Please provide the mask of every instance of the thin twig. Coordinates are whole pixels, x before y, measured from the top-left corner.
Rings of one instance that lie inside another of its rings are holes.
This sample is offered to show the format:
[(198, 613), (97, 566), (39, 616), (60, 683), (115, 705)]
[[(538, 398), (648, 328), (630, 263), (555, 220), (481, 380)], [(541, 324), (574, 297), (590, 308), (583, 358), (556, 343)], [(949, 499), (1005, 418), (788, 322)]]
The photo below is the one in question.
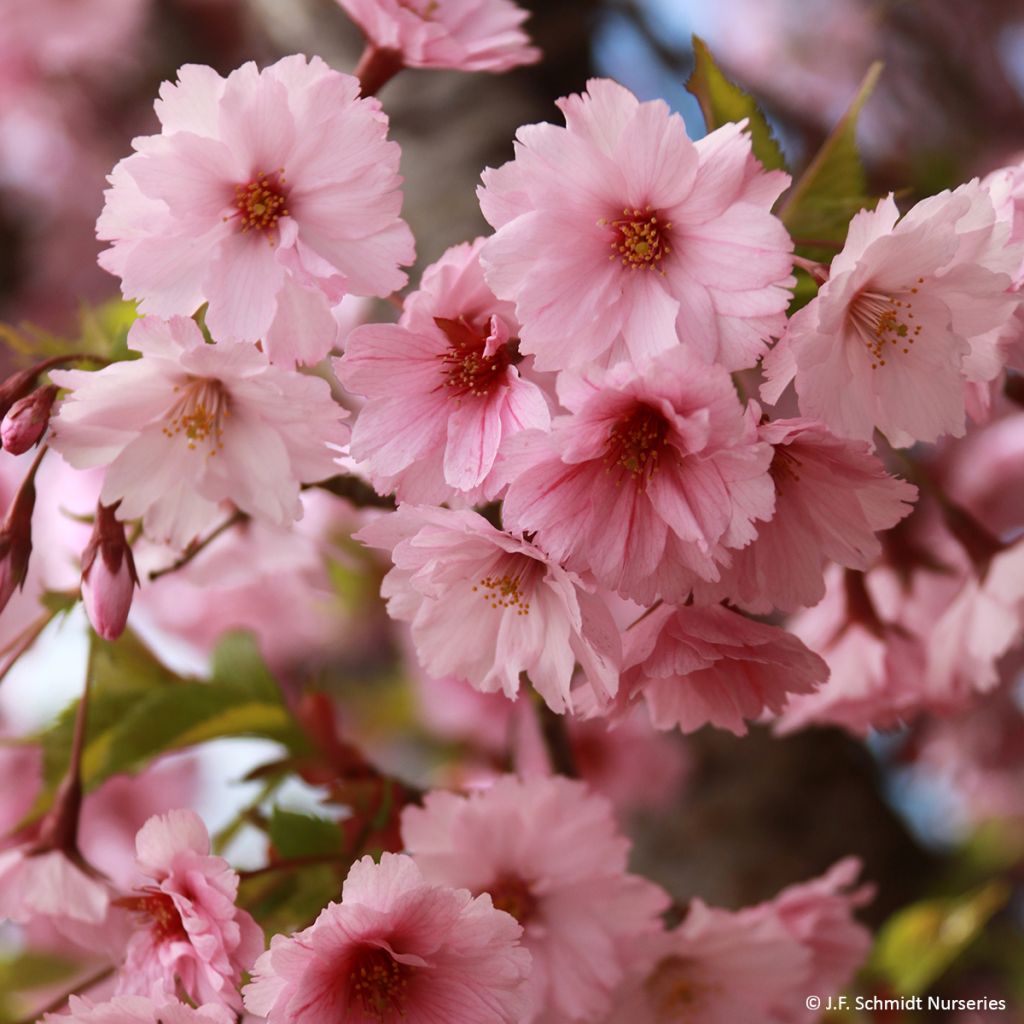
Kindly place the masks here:
[(114, 966), (109, 966), (55, 999), (42, 1008), (17, 1023), (18, 1024), (36, 1024), (42, 1016), (58, 1011), (66, 1005), (72, 995), (81, 994), (98, 985), (112, 976), (115, 970)]
[(220, 536), (230, 529), (248, 519), (247, 513), (237, 510), (203, 539), (194, 543), (173, 563), (163, 568), (151, 571), (147, 577), (151, 582), (182, 568), (190, 562)]

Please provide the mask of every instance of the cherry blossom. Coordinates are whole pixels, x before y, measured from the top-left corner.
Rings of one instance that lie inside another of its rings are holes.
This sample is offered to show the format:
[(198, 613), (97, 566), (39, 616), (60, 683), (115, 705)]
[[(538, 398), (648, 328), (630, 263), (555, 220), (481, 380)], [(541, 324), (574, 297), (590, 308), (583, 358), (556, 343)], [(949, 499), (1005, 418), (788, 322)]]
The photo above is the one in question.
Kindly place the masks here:
[(529, 983), (531, 1012), (520, 1021), (592, 1021), (608, 1010), (610, 994), (631, 961), (633, 943), (659, 930), (658, 914), (666, 908), (668, 898), (656, 885), (626, 871), (629, 844), (616, 830), (610, 805), (580, 783), (556, 777), (524, 781), (505, 776), (488, 789), (463, 796), (442, 792), (429, 793), (422, 808), (408, 807), (402, 814), (402, 836), (406, 847), (427, 878), (441, 884), (464, 886), (476, 893), (488, 892), (496, 905), (508, 911), (524, 926), (523, 942), (534, 958)]
[(239, 878), (224, 859), (210, 854), (210, 838), (202, 821), (193, 811), (177, 810), (148, 820), (136, 837), (138, 868), (152, 882), (115, 901), (115, 905), (134, 914), (139, 924), (128, 945), (125, 962), (118, 976), (118, 994), (145, 995), (156, 1000), (174, 996), (179, 986), (197, 1002), (221, 1003), (232, 1009), (242, 1009), (238, 989), (243, 971), (250, 968), (264, 948), (262, 931), (249, 914), (235, 906)]
[(877, 427), (895, 446), (934, 440), (943, 434), (963, 435), (965, 428), (965, 385), (995, 379), (1004, 359), (998, 341), (1018, 307), (1018, 297), (1008, 289), (1022, 258), (1021, 248), (1007, 244), (1008, 226), (998, 221), (987, 191), (975, 182), (922, 201), (901, 219), (892, 195), (853, 217), (844, 249), (832, 262), (830, 275), (817, 297), (790, 319), (784, 338), (763, 361), (768, 383), (761, 389), (764, 400), (774, 402), (793, 379), (803, 415), (822, 420), (836, 435), (868, 441)]
[(455, 675), (486, 692), (502, 690), (510, 699), (518, 693), (522, 671), (551, 708), (561, 713), (571, 706), (570, 687), (575, 661), (579, 661), (595, 690), (606, 696), (616, 692), (620, 654), (618, 632), (602, 599), (532, 544), (495, 528), (475, 512), (406, 506), (367, 525), (355, 536), (365, 544), (391, 552), (394, 565), (381, 586), (391, 617), (410, 623), (414, 644), (424, 668), (434, 676)]
[(510, 0), (336, 0), (360, 27), (375, 48), (393, 52), (400, 66), (431, 68), (449, 68), (464, 71), (502, 72), (519, 65), (535, 63), (541, 56), (521, 27), (529, 13)]
[(48, 1024), (231, 1024), (237, 1017), (221, 1004), (211, 1004), (193, 1007), (174, 999), (161, 999), (157, 1000), (136, 996), (118, 996), (106, 1002), (96, 1003), (87, 998), (72, 996), (68, 1013), (48, 1014), (41, 1019)]
[(430, 883), (410, 858), (384, 852), (378, 865), (368, 856), (354, 863), (344, 884), (340, 903), (330, 903), (312, 926), (291, 936), (275, 935), (270, 949), (257, 960), (252, 983), (245, 988), (245, 1008), (275, 1024), (296, 1024), (309, 1020), (349, 1020), (363, 1024), (427, 1024), (442, 1020), (451, 1024), (521, 1024), (524, 1005), (523, 985), (531, 957), (517, 942), (522, 930), (511, 915), (494, 908), (488, 896), (472, 897), (468, 891)]
[(728, 374), (719, 367), (701, 364), (681, 347), (653, 360), (640, 375), (624, 364), (584, 380), (572, 395), (562, 394), (573, 414), (554, 418), (550, 434), (527, 430), (510, 441), (507, 471), (512, 480), (503, 507), (504, 521), (513, 529), (536, 532), (535, 543), (575, 572), (590, 571), (605, 586), (637, 601), (684, 601), (697, 580), (717, 580), (730, 559), (730, 549), (742, 548), (756, 537), (756, 521), (771, 518), (775, 490), (769, 472), (772, 448), (758, 439), (755, 423), (743, 410)]
[(733, 369), (754, 365), (770, 337), (781, 333), (790, 296), (792, 242), (770, 207), (789, 182), (782, 172), (766, 173), (752, 154), (750, 138), (739, 124), (726, 125), (694, 144), (688, 137), (681, 118), (659, 100), (642, 103), (626, 89), (608, 79), (590, 80), (586, 93), (559, 100), (566, 128), (544, 123), (519, 128), (514, 161), (484, 173), (480, 208), (497, 232), (481, 254), (489, 284), (499, 297), (514, 301), (521, 324), (521, 351), (535, 355), (539, 369), (565, 369), (628, 358), (639, 364), (681, 342), (705, 359)]
[(135, 322), (128, 342), (143, 358), (114, 364), (99, 371), (52, 371), (55, 382), (71, 391), (53, 422), (51, 444), (76, 468), (107, 466), (101, 499), (106, 506), (120, 501), (118, 515), (123, 521), (143, 517), (147, 533), (181, 548), (218, 517), (218, 503), (228, 500), (251, 516), (282, 525), (301, 516), (300, 484), (333, 476), (337, 449), (348, 437), (340, 421), (346, 412), (333, 401), (326, 381), (270, 365), (255, 347), (243, 342), (207, 345), (193, 320), (177, 316), (168, 321), (147, 317)]
[(485, 284), (478, 260), (483, 239), (451, 248), (424, 273), (420, 289), (406, 300), (399, 324), (362, 326), (349, 334), (344, 358), (336, 363), (338, 377), (348, 389), (367, 398), (353, 427), (351, 454), (363, 462), (381, 493), (394, 492), (401, 501), (440, 503), (451, 498), (492, 499), (499, 488), (491, 472), (504, 438), (525, 428), (547, 429), (550, 419), (546, 398), (536, 384), (522, 378), (517, 369), (516, 339), (520, 329), (511, 304), (497, 300)]
[(741, 735), (746, 734), (746, 721), (756, 720), (767, 712), (779, 714), (791, 694), (811, 693), (828, 676), (828, 667), (822, 659), (806, 648), (798, 638), (779, 627), (763, 624), (721, 607), (680, 607), (660, 606), (627, 631), (621, 694), (644, 701), (656, 728), (665, 729), (677, 727), (689, 733), (709, 723)]
[(161, 316), (190, 315), (207, 302), (206, 322), (218, 340), (263, 340), (272, 361), (316, 363), (334, 347), (338, 328), (330, 309), (347, 294), (385, 296), (406, 283), (399, 266), (413, 262), (412, 234), (402, 220), (398, 145), (387, 140), (388, 121), (376, 100), (359, 98), (356, 78), (333, 71), (320, 59), (292, 55), (261, 71), (249, 62), (224, 79), (208, 66), (184, 65), (176, 83), (164, 83), (156, 107), (163, 132), (135, 140), (136, 153), (116, 165), (96, 232), (112, 245), (101, 257), (102, 266), (121, 278), (124, 296), (139, 300), (140, 311)]

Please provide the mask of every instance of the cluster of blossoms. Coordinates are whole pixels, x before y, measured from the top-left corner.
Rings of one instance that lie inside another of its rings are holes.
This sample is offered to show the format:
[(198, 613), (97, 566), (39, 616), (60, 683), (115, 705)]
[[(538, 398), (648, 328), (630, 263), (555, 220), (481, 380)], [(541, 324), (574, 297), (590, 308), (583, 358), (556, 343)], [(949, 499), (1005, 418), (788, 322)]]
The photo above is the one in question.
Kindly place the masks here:
[[(1024, 549), (991, 511), (996, 499), (946, 452), (943, 471), (902, 480), (897, 449), (952, 436), (1002, 415), (1001, 381), (1022, 359), (1024, 172), (1012, 168), (901, 210), (892, 195), (856, 215), (831, 266), (812, 265), (818, 293), (791, 317), (796, 245), (774, 208), (790, 177), (762, 167), (744, 124), (727, 124), (692, 142), (679, 115), (602, 78), (558, 103), (564, 123), (521, 127), (510, 162), (484, 171), (478, 202), (494, 233), (449, 248), (400, 299), (416, 250), (401, 211), (400, 151), (375, 91), (403, 66), (500, 71), (538, 59), (509, 0), (339, 0), (369, 39), (356, 76), (299, 55), (227, 75), (189, 64), (159, 92), (159, 133), (140, 138), (113, 171), (98, 225), (102, 263), (141, 313), (127, 335), (132, 358), (87, 370), (57, 356), (8, 379), (0, 392), (3, 449), (15, 457), (46, 441), (9, 502), (0, 537), (0, 605), (30, 578), (37, 473), (48, 445), (73, 469), (94, 472), (92, 535), (81, 550), (81, 595), (95, 632), (112, 641), (124, 631), (140, 581), (135, 555), (197, 562), (199, 588), (218, 578), (242, 606), (245, 585), (289, 595), (309, 587), (322, 538), (285, 533), (317, 505), (312, 486), (363, 499), (345, 506), (346, 532), (388, 561), (381, 592), (425, 675), (423, 687), (465, 686), (537, 716), (626, 733), (645, 714), (654, 730), (746, 729), (770, 720), (781, 733), (818, 721), (859, 734), (969, 707), (979, 693), (1007, 693), (1004, 656), (1019, 643), (1024, 615)], [(667, 926), (672, 897), (627, 868), (628, 846), (607, 799), (582, 782), (546, 772), (495, 772), (465, 793), (435, 789), (402, 809), (391, 851), (354, 860), (341, 893), (306, 928), (270, 939), (239, 903), (239, 875), (212, 850), (204, 823), (186, 810), (151, 819), (137, 835), (137, 883), (123, 887), (81, 857), (74, 834), (81, 794), (69, 783), (37, 837), (0, 853), (0, 915), (21, 924), (51, 919), (70, 943), (109, 947), (116, 981), (109, 1001), (75, 998), (57, 1024), (222, 1024), (244, 1011), (275, 1024), (333, 1020), (372, 1024), (591, 1024), (815, 1020), (805, 996), (843, 990), (871, 944), (853, 912), (871, 899), (854, 858), (759, 905), (732, 912), (695, 900)], [(395, 322), (351, 324), (351, 299), (390, 298), (402, 309)], [(167, 623), (179, 602), (155, 570), (138, 606)], [(219, 608), (212, 622), (254, 625), (247, 613)]]

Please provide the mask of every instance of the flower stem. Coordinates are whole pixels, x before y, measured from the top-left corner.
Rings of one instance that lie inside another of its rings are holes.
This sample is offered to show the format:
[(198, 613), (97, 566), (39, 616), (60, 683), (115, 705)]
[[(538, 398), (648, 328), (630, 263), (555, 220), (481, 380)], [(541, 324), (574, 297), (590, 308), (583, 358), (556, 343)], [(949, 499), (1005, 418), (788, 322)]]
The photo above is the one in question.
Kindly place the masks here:
[(405, 66), (400, 52), (386, 48), (379, 48), (368, 41), (354, 73), (360, 82), (362, 97), (372, 97)]
[(240, 510), (237, 510), (204, 538), (195, 542), (173, 563), (163, 568), (151, 571), (148, 576), (149, 581), (151, 582), (182, 568), (189, 563), (219, 537), (230, 529), (248, 519), (248, 515)]

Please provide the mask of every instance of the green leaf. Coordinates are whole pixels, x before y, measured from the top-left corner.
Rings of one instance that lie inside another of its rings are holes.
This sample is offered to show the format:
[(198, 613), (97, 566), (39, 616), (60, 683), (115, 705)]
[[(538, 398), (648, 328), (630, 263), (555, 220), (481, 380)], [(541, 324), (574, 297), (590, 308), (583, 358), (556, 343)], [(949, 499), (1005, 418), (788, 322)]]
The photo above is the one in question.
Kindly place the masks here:
[[(795, 239), (841, 244), (845, 239), (849, 223), (856, 212), (872, 202), (872, 198), (867, 193), (867, 183), (856, 140), (858, 118), (864, 105), (874, 90), (883, 67), (877, 62), (871, 66), (850, 106), (808, 166), (784, 198), (777, 212)], [(800, 248), (802, 252), (812, 251), (816, 258), (832, 258), (836, 249), (807, 245)]]
[(981, 934), (992, 916), (1006, 904), (1010, 894), (1009, 888), (1002, 882), (993, 882), (963, 896), (922, 901), (902, 909), (887, 921), (878, 936), (871, 963), (873, 971), (884, 978), (891, 989), (899, 995), (916, 995), (925, 992)]
[(75, 961), (57, 955), (28, 950), (24, 952), (7, 957), (0, 958), (0, 993), (23, 992), (55, 985), (74, 975), (80, 968)]
[(786, 165), (782, 150), (774, 136), (766, 118), (752, 97), (725, 76), (717, 65), (705, 42), (694, 34), (693, 38), (694, 70), (686, 84), (687, 90), (696, 97), (701, 107), (708, 130), (711, 131), (727, 123), (747, 119), (754, 153), (768, 170), (785, 169)]
[(317, 816), (294, 812), (275, 806), (268, 827), (269, 838), (278, 856), (285, 859), (319, 856), (341, 855), (344, 847), (344, 838), (341, 828), (336, 822)]

